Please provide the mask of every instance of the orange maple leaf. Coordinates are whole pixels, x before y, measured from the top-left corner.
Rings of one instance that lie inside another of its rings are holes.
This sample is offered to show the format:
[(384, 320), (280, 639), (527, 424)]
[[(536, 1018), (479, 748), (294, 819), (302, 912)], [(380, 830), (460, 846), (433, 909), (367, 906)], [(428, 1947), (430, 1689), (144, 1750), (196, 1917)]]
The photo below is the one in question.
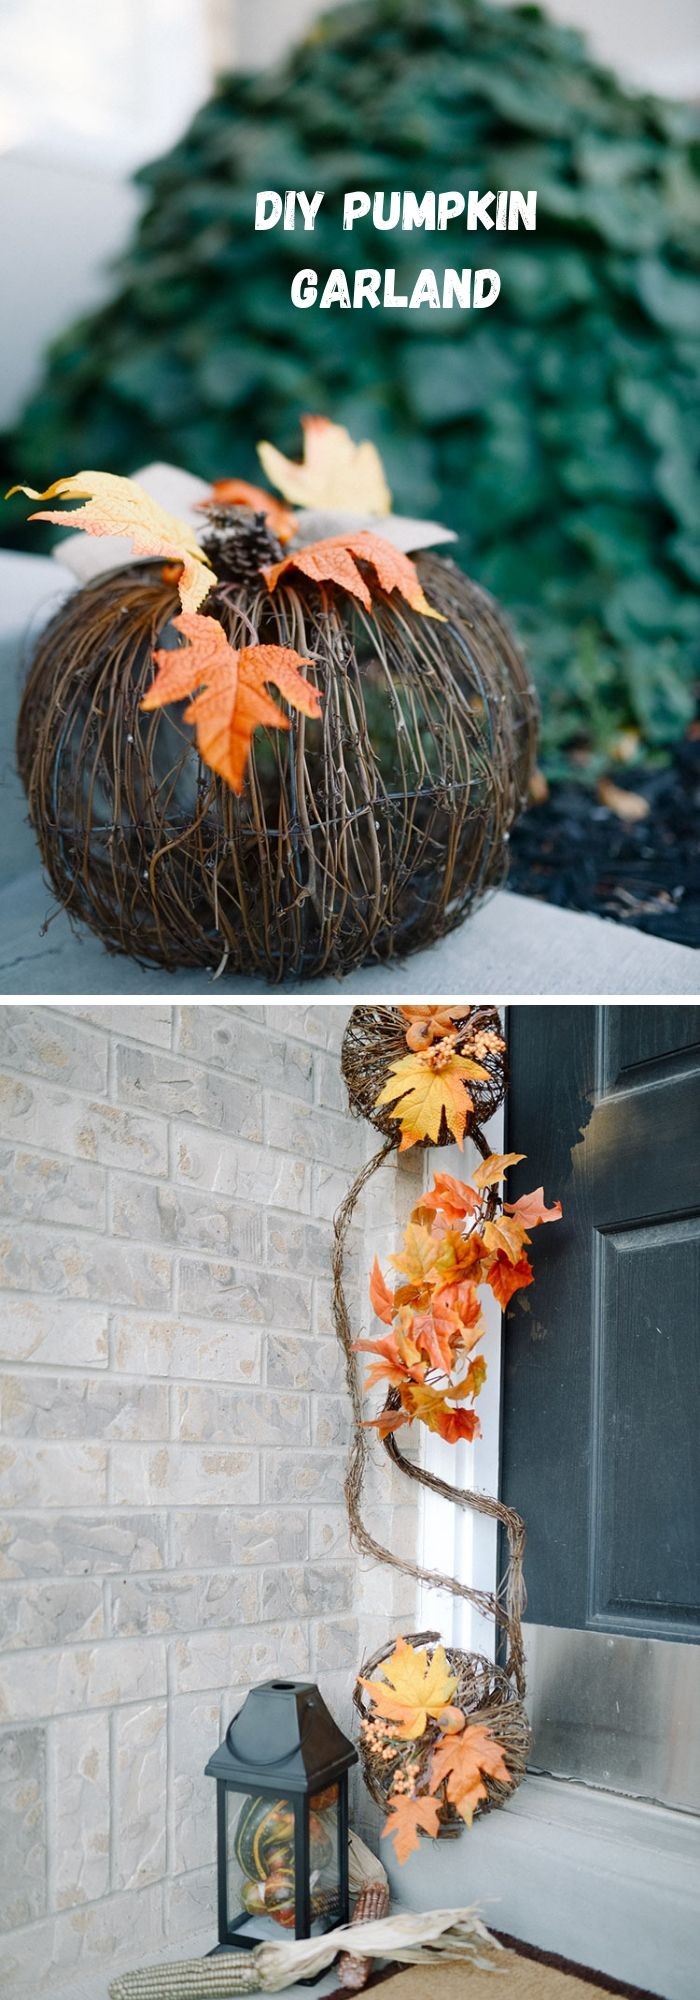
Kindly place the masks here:
[(366, 1390), (380, 1381), (385, 1381), (391, 1386), (398, 1386), (413, 1380), (422, 1380), (425, 1370), (418, 1348), (410, 1342), (390, 1334), (375, 1342), (360, 1339), (353, 1344), (353, 1351), (367, 1352), (379, 1357), (368, 1371), (364, 1385)]
[[(487, 1253), (483, 1238), (475, 1229), (465, 1236), (453, 1229), (448, 1229), (442, 1237), (442, 1258), (441, 1267), (446, 1273), (445, 1284), (440, 1286), (440, 1296), (447, 1298), (447, 1302), (455, 1304), (455, 1299), (447, 1297), (449, 1286), (463, 1283), (468, 1279), (473, 1292), (474, 1284), (480, 1281), (480, 1267)], [(466, 1294), (460, 1303), (466, 1310), (469, 1306), (469, 1300)]]
[(370, 590), (358, 567), (359, 561), (373, 569), (380, 589), (388, 596), (397, 589), (414, 610), (425, 616), (445, 622), (443, 616), (429, 605), (422, 589), (414, 563), (406, 556), (369, 529), (328, 538), (292, 552), (279, 563), (264, 569), (263, 574), (270, 590), (274, 590), (281, 576), (294, 568), (316, 583), (334, 582), (359, 600), (368, 612), (373, 608)]
[(437, 1143), (443, 1116), (449, 1130), (461, 1149), (468, 1114), (474, 1106), (466, 1086), (467, 1080), (487, 1078), (488, 1073), (465, 1057), (451, 1052), (436, 1061), (439, 1051), (433, 1049), (423, 1054), (410, 1054), (389, 1065), (389, 1078), (376, 1100), (378, 1106), (396, 1104), (394, 1115), (401, 1127), (402, 1135), (399, 1150), (403, 1151), (423, 1139)]
[(446, 1375), (450, 1375), (455, 1359), (455, 1347), (459, 1331), (459, 1322), (456, 1315), (445, 1312), (436, 1317), (431, 1310), (415, 1315), (414, 1326), (414, 1336), (417, 1348), (426, 1356), (431, 1368), (437, 1370)]
[(504, 1311), (515, 1292), (530, 1285), (534, 1280), (534, 1272), (527, 1256), (523, 1254), (514, 1264), (506, 1254), (499, 1252), (490, 1262), (486, 1271), (486, 1280), (498, 1302)]
[(499, 1182), (504, 1176), (505, 1171), (509, 1165), (517, 1163), (527, 1156), (517, 1153), (492, 1154), (478, 1167), (473, 1176), (474, 1186), (482, 1190)]
[(455, 1024), (457, 1019), (463, 1021), (470, 1010), (466, 1008), (461, 1015), (457, 1009), (428, 1006), (401, 1006), (399, 1011), (408, 1024), (406, 1031), (406, 1041), (408, 1048), (415, 1052), (422, 1052), (436, 1041), (455, 1033)]
[(85, 504), (70, 511), (44, 510), (34, 513), (30, 518), (76, 528), (98, 537), (113, 535), (127, 538), (138, 557), (161, 556), (182, 565), (178, 586), (183, 611), (194, 613), (216, 583), (216, 577), (189, 524), (167, 513), (137, 482), (125, 477), (94, 471), (84, 471), (56, 481), (43, 492), (24, 486), (14, 486), (8, 495), (19, 491), (34, 499), (84, 500)]
[(370, 1277), (369, 1290), (370, 1301), (377, 1317), (387, 1325), (391, 1324), (393, 1317), (394, 1298), (381, 1271), (378, 1259), (376, 1254)]
[(303, 678), (298, 668), (311, 662), (288, 648), (254, 645), (238, 650), (232, 647), (218, 619), (182, 612), (171, 622), (189, 643), (175, 651), (155, 650), (156, 677), (140, 706), (149, 711), (201, 689), (184, 713), (184, 720), (195, 722), (197, 746), (204, 762), (225, 779), (236, 793), (242, 792), (253, 730), (261, 723), (287, 731), (289, 722), (265, 690), (265, 684), (272, 681), (292, 707), (315, 719), (320, 713), (320, 693)]
[(294, 513), (273, 495), (261, 488), (242, 479), (222, 478), (213, 482), (211, 500), (197, 503), (200, 509), (206, 510), (212, 502), (223, 505), (242, 506), (264, 515), (267, 524), (281, 543), (287, 542), (295, 532), (296, 522)]
[(432, 1837), (436, 1837), (439, 1826), (439, 1808), (436, 1801), (426, 1796), (411, 1797), (397, 1793), (391, 1795), (389, 1802), (390, 1812), (382, 1832), (382, 1838), (392, 1838), (397, 1861), (402, 1865), (419, 1846), (419, 1828)]
[(461, 1438), (471, 1441), (482, 1433), (478, 1417), (473, 1409), (452, 1406), (449, 1398), (455, 1398), (464, 1393), (461, 1383), (443, 1392), (432, 1388), (428, 1385), (408, 1385), (401, 1393), (403, 1406), (410, 1414), (410, 1419), (416, 1419), (450, 1443), (455, 1443)]
[(433, 1188), (421, 1197), (420, 1208), (438, 1212), (450, 1222), (456, 1222), (475, 1212), (480, 1207), (479, 1196), (471, 1186), (446, 1173), (435, 1173)]
[(408, 1425), (412, 1420), (411, 1413), (402, 1407), (396, 1409), (384, 1407), (377, 1417), (365, 1420), (363, 1427), (376, 1428), (380, 1439), (383, 1440), (400, 1428)]
[(487, 1376), (487, 1365), (483, 1356), (477, 1355), (470, 1363), (465, 1376), (461, 1380), (459, 1386), (463, 1395), (469, 1395), (475, 1399), (480, 1393)]
[[(486, 1330), (476, 1288), (471, 1281), (462, 1281), (435, 1294), (431, 1310), (436, 1332), (441, 1336), (446, 1335), (452, 1339), (456, 1353), (461, 1351), (468, 1354), (480, 1340)], [(454, 1302), (450, 1302), (449, 1294), (454, 1296)]]
[(554, 1222), (562, 1218), (562, 1206), (560, 1201), (556, 1201), (551, 1207), (547, 1208), (544, 1199), (544, 1191), (542, 1187), (522, 1197), (514, 1203), (504, 1203), (506, 1212), (520, 1219), (527, 1230), (543, 1223)]
[(468, 1724), (460, 1734), (447, 1736), (436, 1744), (431, 1760), (430, 1791), (434, 1794), (444, 1782), (448, 1798), (468, 1824), (472, 1822), (475, 1806), (487, 1796), (487, 1789), (481, 1780), (484, 1773), (502, 1783), (512, 1785), (512, 1779), (501, 1748), (486, 1728), (477, 1724)]

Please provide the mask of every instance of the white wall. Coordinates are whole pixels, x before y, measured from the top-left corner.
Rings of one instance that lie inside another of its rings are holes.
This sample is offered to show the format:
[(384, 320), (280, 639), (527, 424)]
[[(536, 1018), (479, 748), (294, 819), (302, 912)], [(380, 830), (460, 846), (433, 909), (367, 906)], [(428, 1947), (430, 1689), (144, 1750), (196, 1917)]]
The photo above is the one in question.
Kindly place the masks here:
[(97, 304), (111, 290), (109, 263), (126, 242), (139, 210), (140, 197), (121, 172), (92, 170), (74, 163), (31, 158), (18, 151), (0, 158), (0, 212), (3, 222), (0, 242), (5, 310), (0, 318), (0, 426), (10, 425), (39, 379), (45, 348), (76, 316)]
[[(615, 67), (630, 84), (674, 96), (691, 96), (700, 89), (700, 16), (696, 0), (612, 0), (547, 0), (546, 10), (554, 18), (588, 33), (593, 51), (600, 60)], [(263, 0), (232, 0), (229, 10), (235, 29), (238, 62), (246, 69), (277, 58), (322, 13), (341, 3), (337, 0)]]

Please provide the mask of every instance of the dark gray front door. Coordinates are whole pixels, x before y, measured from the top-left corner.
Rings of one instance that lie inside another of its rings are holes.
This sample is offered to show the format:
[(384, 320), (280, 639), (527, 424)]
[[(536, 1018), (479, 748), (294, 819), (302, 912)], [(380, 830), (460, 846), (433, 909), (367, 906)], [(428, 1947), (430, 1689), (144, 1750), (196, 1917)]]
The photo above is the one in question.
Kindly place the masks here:
[(543, 1766), (686, 1806), (700, 1805), (699, 1779), (689, 1766), (687, 1702), (700, 1684), (700, 1655), (689, 1650), (700, 1637), (700, 1007), (515, 1008), (509, 1018), (511, 1069), (507, 1145), (530, 1156), (509, 1178), (513, 1198), (543, 1179), (547, 1201), (562, 1197), (564, 1221), (533, 1234), (534, 1286), (516, 1296), (508, 1313), (505, 1338), (502, 1492), (527, 1520), (527, 1614), (537, 1761)]

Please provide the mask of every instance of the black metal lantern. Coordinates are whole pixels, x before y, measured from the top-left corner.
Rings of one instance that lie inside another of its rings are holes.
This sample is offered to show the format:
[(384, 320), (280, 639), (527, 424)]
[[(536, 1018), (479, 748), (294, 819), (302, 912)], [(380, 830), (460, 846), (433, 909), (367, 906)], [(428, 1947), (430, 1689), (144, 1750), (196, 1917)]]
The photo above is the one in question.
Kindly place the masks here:
[(349, 1921), (348, 1852), (348, 1772), (358, 1752), (334, 1722), (317, 1687), (308, 1682), (271, 1680), (253, 1689), (230, 1724), (224, 1740), (205, 1767), (217, 1782), (219, 1951), (280, 1939), (280, 1927), (299, 1939), (319, 1935)]

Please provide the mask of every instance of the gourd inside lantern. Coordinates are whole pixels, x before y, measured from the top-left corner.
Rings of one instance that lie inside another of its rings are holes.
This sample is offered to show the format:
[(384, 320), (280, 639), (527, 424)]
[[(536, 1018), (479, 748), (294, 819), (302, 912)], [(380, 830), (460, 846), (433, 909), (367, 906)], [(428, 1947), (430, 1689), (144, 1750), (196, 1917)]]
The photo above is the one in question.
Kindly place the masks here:
[[(240, 1920), (239, 1927), (243, 1938), (278, 1939), (280, 1927), (294, 1931), (296, 1914), (295, 1810), (293, 1800), (270, 1793), (247, 1795), (229, 1788), (226, 1794), (227, 1897), (229, 1914), (243, 1910), (251, 1921)], [(310, 1798), (308, 1825), (308, 1899), (309, 1935), (318, 1935), (342, 1922), (340, 1864), (338, 1837), (338, 1784)]]
[(291, 728), (256, 730), (244, 794), (239, 798), (199, 760), (184, 704), (144, 714), (139, 705), (153, 678), (153, 650), (174, 644), (178, 595), (158, 564), (138, 564), (104, 577), (71, 599), (41, 638), (20, 714), (18, 749), (32, 817), (56, 892), (72, 914), (92, 924), (109, 946), (170, 967), (199, 964), (278, 979), (341, 970), (423, 945), (451, 928), (506, 873), (509, 829), (526, 796), (535, 743), (535, 698), (522, 658), (496, 605), (451, 563), (424, 553), (415, 562), (424, 590), (446, 623), (422, 617), (397, 598), (375, 596), (371, 614), (339, 591), (296, 580), (269, 593), (260, 582), (220, 583), (207, 601), (236, 647), (257, 643), (290, 646), (314, 663), (304, 671), (323, 693), (321, 720), (311, 721), (280, 706)]

